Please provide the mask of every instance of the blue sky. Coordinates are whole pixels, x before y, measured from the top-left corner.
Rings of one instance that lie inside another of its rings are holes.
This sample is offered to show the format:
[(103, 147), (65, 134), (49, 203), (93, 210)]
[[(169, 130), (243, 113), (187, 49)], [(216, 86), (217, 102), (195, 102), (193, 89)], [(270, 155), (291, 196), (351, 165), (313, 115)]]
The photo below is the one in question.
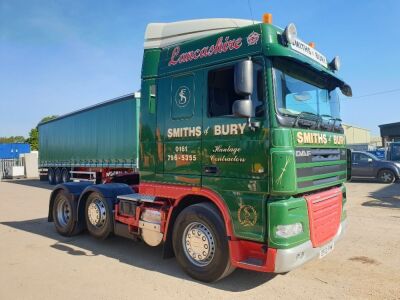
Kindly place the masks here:
[[(246, 0), (203, 1), (170, 1), (164, 0), (132, 1), (40, 1), (0, 0), (0, 136), (17, 135), (27, 136), (30, 129), (35, 126), (43, 116), (55, 114), (62, 114), (112, 98), (132, 92), (140, 88), (140, 76), (144, 30), (149, 22), (167, 22), (198, 18), (225, 17), (251, 19), (250, 11)], [(299, 37), (305, 41), (314, 41), (317, 49), (330, 59), (336, 55), (341, 56), (342, 68), (339, 74), (353, 87), (354, 99), (344, 99), (341, 105), (343, 122), (371, 129), (374, 133), (379, 134), (378, 124), (400, 121), (400, 61), (399, 56), (400, 42), (398, 24), (400, 17), (400, 1), (395, 0), (375, 1), (273, 1), (251, 0), (254, 19), (261, 20), (263, 12), (273, 13), (273, 24), (284, 27), (290, 22), (294, 22), (298, 29)], [(399, 91), (368, 97), (361, 96), (394, 89)]]

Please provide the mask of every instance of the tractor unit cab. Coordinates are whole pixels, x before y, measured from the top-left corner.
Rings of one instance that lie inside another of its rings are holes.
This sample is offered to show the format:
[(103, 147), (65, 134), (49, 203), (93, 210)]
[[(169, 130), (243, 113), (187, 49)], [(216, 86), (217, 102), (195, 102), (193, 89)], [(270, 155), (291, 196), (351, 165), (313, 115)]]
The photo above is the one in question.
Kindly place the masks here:
[[(211, 19), (149, 24), (145, 34), (139, 119), (138, 157), (131, 157), (137, 164), (124, 172), (118, 168), (118, 176), (103, 179), (107, 184), (94, 185), (69, 183), (56, 187), (50, 200), (49, 221), (54, 220), (58, 231), (65, 235), (73, 235), (85, 227), (94, 236), (104, 238), (113, 232), (118, 235), (143, 240), (152, 247), (163, 243), (165, 257), (176, 256), (178, 262), (190, 276), (203, 281), (216, 281), (227, 275), (236, 267), (265, 272), (287, 272), (316, 257), (323, 257), (330, 252), (346, 227), (346, 192), (344, 184), (347, 172), (346, 146), (339, 111), (338, 89), (350, 97), (352, 89), (335, 74), (341, 65), (337, 56), (330, 63), (311, 43), (307, 44), (297, 38), (296, 27), (290, 23), (284, 30), (271, 24), (272, 15), (266, 14), (261, 22), (233, 19)], [(101, 164), (95, 171), (106, 175), (115, 173), (111, 167)]]

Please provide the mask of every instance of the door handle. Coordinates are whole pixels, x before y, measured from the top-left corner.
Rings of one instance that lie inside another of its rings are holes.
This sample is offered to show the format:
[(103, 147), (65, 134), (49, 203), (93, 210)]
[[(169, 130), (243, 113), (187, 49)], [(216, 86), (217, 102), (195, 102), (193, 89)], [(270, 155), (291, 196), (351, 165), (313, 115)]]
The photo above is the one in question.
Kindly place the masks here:
[(215, 174), (219, 172), (219, 168), (216, 166), (205, 166), (204, 168), (204, 172), (208, 174)]

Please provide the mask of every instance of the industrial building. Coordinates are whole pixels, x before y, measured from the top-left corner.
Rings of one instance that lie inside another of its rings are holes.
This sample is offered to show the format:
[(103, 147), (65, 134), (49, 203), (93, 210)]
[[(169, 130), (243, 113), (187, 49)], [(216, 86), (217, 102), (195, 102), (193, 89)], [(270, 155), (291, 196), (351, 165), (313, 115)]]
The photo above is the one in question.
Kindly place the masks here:
[(380, 129), (380, 132), (382, 140), (383, 145), (386, 145), (387, 142), (400, 142), (400, 122), (395, 122), (397, 123), (391, 123), (379, 125)]

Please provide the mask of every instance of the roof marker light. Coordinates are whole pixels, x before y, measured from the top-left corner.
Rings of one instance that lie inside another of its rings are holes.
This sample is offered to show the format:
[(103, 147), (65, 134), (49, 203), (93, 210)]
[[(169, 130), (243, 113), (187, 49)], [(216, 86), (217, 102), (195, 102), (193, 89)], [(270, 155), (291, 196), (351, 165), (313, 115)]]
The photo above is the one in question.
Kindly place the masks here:
[(315, 48), (315, 43), (313, 42), (309, 42), (308, 44), (311, 48)]
[(329, 63), (330, 68), (335, 71), (339, 71), (340, 67), (341, 67), (341, 63), (340, 62), (339, 56), (335, 56), (333, 60)]
[(263, 23), (268, 24), (272, 24), (272, 14), (268, 13), (264, 13), (266, 14), (263, 14)]
[(283, 33), (284, 36), (287, 42), (291, 44), (292, 43), (297, 39), (297, 31), (296, 26), (292, 23), (291, 23), (287, 25)]

